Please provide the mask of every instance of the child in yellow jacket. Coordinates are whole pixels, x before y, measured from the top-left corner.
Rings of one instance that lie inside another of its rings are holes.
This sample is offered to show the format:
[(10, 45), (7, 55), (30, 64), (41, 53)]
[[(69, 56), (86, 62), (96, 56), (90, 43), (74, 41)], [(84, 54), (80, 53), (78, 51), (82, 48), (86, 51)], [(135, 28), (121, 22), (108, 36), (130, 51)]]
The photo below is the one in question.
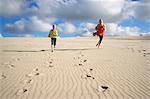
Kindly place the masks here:
[(53, 51), (56, 46), (56, 42), (58, 34), (58, 32), (56, 28), (56, 25), (52, 25), (52, 28), (49, 33), (48, 37), (52, 38), (51, 39), (51, 45), (52, 53)]

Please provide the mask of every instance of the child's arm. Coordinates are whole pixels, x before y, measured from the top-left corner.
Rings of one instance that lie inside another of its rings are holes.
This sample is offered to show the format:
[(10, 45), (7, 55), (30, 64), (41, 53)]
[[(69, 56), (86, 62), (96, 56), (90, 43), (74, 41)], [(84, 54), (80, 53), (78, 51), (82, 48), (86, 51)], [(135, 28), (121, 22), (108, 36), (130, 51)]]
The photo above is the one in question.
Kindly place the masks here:
[(98, 24), (95, 28), (96, 32), (97, 30)]
[(51, 30), (50, 29), (48, 36), (49, 38), (51, 34)]
[(98, 31), (98, 29), (99, 23), (95, 28), (96, 31)]

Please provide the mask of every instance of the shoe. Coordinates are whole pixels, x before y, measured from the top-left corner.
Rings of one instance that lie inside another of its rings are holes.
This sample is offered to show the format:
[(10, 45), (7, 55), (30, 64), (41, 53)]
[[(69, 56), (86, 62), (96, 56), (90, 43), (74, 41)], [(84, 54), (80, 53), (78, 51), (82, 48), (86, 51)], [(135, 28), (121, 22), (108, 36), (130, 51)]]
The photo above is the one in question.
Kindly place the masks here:
[(54, 52), (54, 50), (50, 51), (53, 52)]
[(100, 45), (99, 41), (96, 45), (96, 46)]
[(97, 35), (95, 34), (97, 33), (93, 32), (93, 36)]
[(98, 46), (99, 49), (100, 45), (100, 43)]

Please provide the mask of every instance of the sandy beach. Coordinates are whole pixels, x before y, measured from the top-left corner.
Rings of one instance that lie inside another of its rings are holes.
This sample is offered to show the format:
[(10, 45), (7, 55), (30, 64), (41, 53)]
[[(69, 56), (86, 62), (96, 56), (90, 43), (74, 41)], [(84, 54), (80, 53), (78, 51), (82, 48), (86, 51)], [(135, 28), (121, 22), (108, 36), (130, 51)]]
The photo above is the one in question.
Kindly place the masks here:
[(58, 38), (57, 46), (54, 52), (51, 52), (50, 45), (50, 40), (47, 38), (0, 38), (0, 99), (150, 99), (150, 38), (138, 37), (123, 37), (125, 38), (117, 37), (105, 37), (101, 46), (99, 49), (95, 46), (98, 40), (97, 37), (78, 37), (74, 38)]

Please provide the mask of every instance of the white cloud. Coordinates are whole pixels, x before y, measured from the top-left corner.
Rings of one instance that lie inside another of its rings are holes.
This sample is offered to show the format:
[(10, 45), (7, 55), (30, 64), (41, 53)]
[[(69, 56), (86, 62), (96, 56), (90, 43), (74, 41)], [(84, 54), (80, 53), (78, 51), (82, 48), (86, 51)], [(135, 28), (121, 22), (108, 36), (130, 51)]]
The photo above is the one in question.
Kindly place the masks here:
[(58, 25), (58, 30), (59, 28), (60, 32), (62, 32), (66, 34), (76, 33), (74, 32), (76, 32), (76, 28), (73, 24), (69, 23), (65, 22), (67, 23), (63, 23)]
[(150, 21), (150, 0), (140, 0), (140, 2), (133, 6), (134, 12), (135, 17), (139, 19), (143, 19), (148, 20)]
[[(105, 31), (105, 35), (139, 35), (139, 28), (137, 27), (123, 27), (117, 24), (113, 23), (110, 23), (106, 24), (106, 30), (108, 31)], [(92, 32), (96, 31), (95, 28), (96, 24), (90, 23), (84, 23), (84, 25), (83, 23), (79, 29), (78, 27), (78, 32), (80, 36), (92, 36)]]
[[(125, 0), (31, 0), (30, 2), (28, 1), (30, 0), (0, 0), (1, 3), (0, 4), (1, 9), (0, 10), (0, 15), (3, 16), (11, 16), (20, 15), (24, 15), (26, 14), (30, 16), (34, 14), (34, 15), (48, 17), (53, 17), (60, 18), (68, 20), (82, 20), (99, 19), (100, 17), (108, 21), (117, 21), (121, 19), (122, 19), (122, 12), (123, 14), (122, 9), (123, 9), (125, 4)], [(36, 6), (32, 7), (28, 7), (32, 5), (29, 3), (32, 3), (31, 1), (33, 1), (38, 5)]]
[(81, 36), (91, 36), (93, 31), (95, 31), (95, 28), (96, 24), (92, 23), (87, 22), (89, 23), (82, 23), (78, 26), (76, 26), (72, 23), (67, 22), (65, 23), (59, 24), (57, 27), (59, 31), (66, 34), (70, 34), (75, 33)]
[[(133, 16), (140, 19), (141, 18), (150, 20), (150, 12), (149, 14), (150, 7), (150, 0), (141, 0), (138, 2), (133, 2), (130, 0), (29, 0), (0, 0), (0, 15), (3, 16), (13, 16), (20, 15), (20, 16), (25, 14), (30, 16), (33, 15), (33, 14), (38, 16), (39, 17), (51, 17), (60, 18), (68, 20), (86, 20), (90, 19), (99, 20), (97, 19), (102, 18), (107, 22), (119, 22), (124, 19), (130, 17), (128, 16)], [(28, 7), (32, 5), (32, 3), (36, 4), (38, 6), (36, 6)]]
[(39, 7), (38, 12), (39, 15), (55, 17), (71, 21), (78, 20), (84, 21), (91, 20), (91, 19), (98, 20), (99, 18), (103, 18), (106, 22), (120, 22), (125, 19), (126, 19), (130, 16), (132, 16), (138, 18), (144, 18), (149, 20), (150, 19), (149, 16), (149, 2), (146, 1), (148, 0), (141, 0), (141, 2), (133, 2), (129, 0), (54, 0), (44, 0), (44, 2), (41, 0), (37, 0), (37, 3)]
[[(72, 0), (70, 0), (60, 4), (59, 7), (54, 7), (53, 10), (55, 12), (52, 12), (55, 16), (60, 17), (67, 20), (82, 20), (99, 19), (100, 17), (108, 21), (116, 21), (119, 19), (117, 18), (114, 20), (112, 20), (112, 16), (114, 18), (119, 16), (121, 17), (122, 10), (124, 6), (124, 2), (126, 1), (122, 0), (75, 0), (77, 2), (72, 2), (72, 5), (71, 3), (69, 7), (67, 4), (67, 3), (71, 2), (69, 1), (74, 1)], [(58, 1), (62, 1), (64, 0), (60, 0)]]
[(89, 30), (91, 30), (95, 29), (96, 24), (92, 23), (88, 23), (90, 22), (86, 23), (85, 22), (84, 27), (85, 27)]
[(0, 11), (0, 15), (4, 16), (9, 15), (7, 16), (12, 15), (19, 15), (22, 11), (22, 7), (24, 4), (23, 0), (10, 0), (12, 1), (8, 0), (0, 0), (0, 8), (1, 6)]
[(86, 32), (85, 32), (79, 35), (84, 37), (88, 37), (92, 36), (92, 33), (88, 31)]
[(51, 24), (45, 21), (41, 20), (37, 17), (35, 16), (30, 17), (28, 20), (22, 18), (22, 19), (17, 21), (13, 24), (6, 24), (5, 26), (5, 30), (13, 33), (24, 33), (39, 32), (48, 32), (50, 30), (51, 26)]
[(86, 23), (81, 23), (79, 27), (77, 29), (77, 33), (81, 36), (92, 36), (92, 32), (96, 31), (95, 30), (95, 28), (96, 24), (88, 22)]
[(38, 8), (34, 6), (32, 7), (28, 7), (30, 6), (28, 2), (30, 1), (24, 0), (0, 0), (0, 15), (3, 16), (7, 17), (14, 16), (19, 16), (27, 14), (27, 15), (34, 14), (38, 11)]
[[(115, 23), (109, 23), (105, 24), (106, 26), (105, 36), (106, 35), (121, 35), (119, 36), (127, 35), (136, 36), (143, 35), (145, 36), (148, 35), (146, 36), (150, 35), (150, 33), (149, 32), (145, 33), (140, 32), (140, 28), (136, 27), (137, 26), (131, 27), (124, 27)], [(81, 36), (92, 36), (92, 32), (96, 31), (95, 30), (95, 28), (96, 24), (90, 23), (85, 23), (83, 24), (82, 24), (80, 28), (77, 29), (77, 33)]]
[(109, 23), (105, 26), (107, 27), (106, 35), (129, 35), (136, 36), (140, 34), (140, 29), (137, 27), (124, 27), (114, 23)]
[(39, 19), (35, 16), (33, 16), (32, 18), (31, 16), (29, 23), (26, 25), (29, 30), (31, 31), (38, 32), (45, 32), (50, 31), (48, 30), (52, 27), (51, 26), (50, 24)]
[[(12, 16), (16, 16), (21, 15), (19, 16), (27, 15), (28, 19), (23, 18), (17, 21), (13, 24), (6, 24), (5, 26), (5, 30), (12, 33), (24, 33), (41, 32), (45, 32), (49, 31), (50, 28), (51, 30), (51, 24), (55, 22), (58, 18), (65, 20), (65, 23), (62, 23), (58, 25), (58, 29), (62, 32), (67, 34), (70, 33), (76, 33), (82, 36), (87, 36), (91, 35), (91, 32), (95, 31), (95, 28), (96, 24), (92, 23), (90, 23), (90, 20), (97, 20), (100, 18), (104, 19), (104, 21), (108, 23), (107, 30), (106, 34), (115, 35), (138, 35), (138, 34), (140, 30), (138, 27), (123, 27), (118, 25), (118, 23), (125, 19), (126, 19), (130, 16), (134, 17), (138, 19), (150, 20), (150, 12), (149, 14), (150, 6), (150, 0), (141, 0), (137, 2), (133, 2), (130, 0), (0, 0), (0, 15), (3, 16), (7, 17)], [(74, 25), (73, 22), (76, 20), (80, 20), (79, 26)], [(29, 6), (32, 1), (37, 4), (37, 6), (29, 7)], [(144, 32), (143, 35), (145, 34)]]
[(6, 24), (5, 28), (6, 28), (7, 31), (16, 32), (20, 31), (18, 32), (24, 32), (25, 28), (24, 25), (25, 27), (25, 21), (26, 20), (22, 19), (18, 21), (17, 21), (13, 24)]

